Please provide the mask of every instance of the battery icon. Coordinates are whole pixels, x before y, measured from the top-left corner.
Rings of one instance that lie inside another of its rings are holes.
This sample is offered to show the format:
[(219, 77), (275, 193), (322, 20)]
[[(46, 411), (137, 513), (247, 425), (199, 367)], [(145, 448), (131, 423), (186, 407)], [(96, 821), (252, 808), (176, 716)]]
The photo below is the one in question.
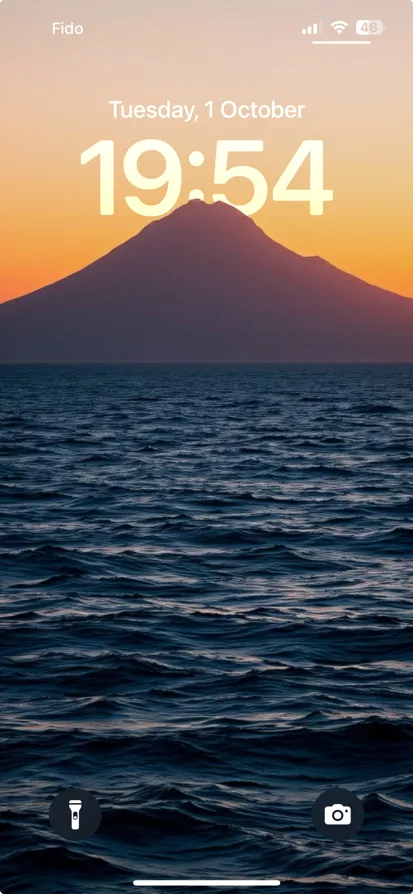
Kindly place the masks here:
[(356, 33), (361, 36), (372, 36), (381, 35), (383, 32), (385, 27), (383, 21), (379, 20), (358, 20), (356, 23)]

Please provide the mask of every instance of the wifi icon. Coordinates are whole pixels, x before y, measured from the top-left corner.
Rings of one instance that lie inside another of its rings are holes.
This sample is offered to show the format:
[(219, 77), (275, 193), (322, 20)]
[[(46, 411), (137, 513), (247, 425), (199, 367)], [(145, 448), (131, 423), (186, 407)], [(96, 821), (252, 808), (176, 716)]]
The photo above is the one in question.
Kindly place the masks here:
[(335, 30), (337, 34), (339, 34), (343, 33), (346, 28), (348, 27), (348, 23), (340, 20), (341, 21), (336, 21), (332, 23), (331, 22), (331, 27)]

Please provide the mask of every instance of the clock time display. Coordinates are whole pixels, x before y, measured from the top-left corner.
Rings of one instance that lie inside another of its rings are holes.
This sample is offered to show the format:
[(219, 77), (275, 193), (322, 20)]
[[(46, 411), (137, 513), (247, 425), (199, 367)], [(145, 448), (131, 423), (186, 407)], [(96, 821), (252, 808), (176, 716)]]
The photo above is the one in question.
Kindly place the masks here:
[[(182, 188), (182, 165), (179, 155), (171, 145), (159, 139), (144, 139), (128, 147), (123, 159), (123, 170), (128, 183), (138, 190), (153, 190), (166, 187), (164, 197), (157, 204), (148, 204), (138, 195), (125, 195), (125, 201), (130, 209), (138, 215), (155, 218), (169, 213), (180, 199)], [(333, 191), (324, 187), (324, 145), (322, 140), (305, 140), (301, 144), (272, 189), (272, 200), (276, 202), (308, 202), (310, 215), (323, 215), (324, 203), (333, 201)], [(212, 193), (213, 202), (221, 201), (226, 202), (249, 216), (259, 212), (269, 198), (269, 186), (265, 177), (259, 169), (250, 165), (232, 163), (237, 153), (263, 153), (264, 145), (263, 140), (218, 140), (216, 146), (214, 173), (214, 185), (223, 186), (235, 178), (243, 178), (249, 181), (253, 188), (252, 199), (240, 205), (230, 203), (224, 191)], [(100, 195), (99, 206), (101, 215), (113, 215), (115, 208), (115, 144), (113, 140), (100, 140), (81, 153), (82, 166), (98, 157), (100, 165)], [(145, 152), (157, 152), (163, 157), (165, 164), (164, 171), (157, 177), (146, 177), (139, 171), (139, 160)], [(307, 158), (309, 158), (309, 186), (305, 189), (295, 189), (290, 185)], [(201, 150), (193, 150), (188, 157), (189, 165), (199, 167), (206, 161)], [(199, 189), (193, 189), (189, 194), (188, 199), (205, 199), (204, 193)]]

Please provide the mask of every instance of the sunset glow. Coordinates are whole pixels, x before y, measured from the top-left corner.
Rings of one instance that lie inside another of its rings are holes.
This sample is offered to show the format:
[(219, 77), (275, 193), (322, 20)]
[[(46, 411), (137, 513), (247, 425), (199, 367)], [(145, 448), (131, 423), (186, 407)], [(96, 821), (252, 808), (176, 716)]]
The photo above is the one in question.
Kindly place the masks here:
[[(2, 248), (0, 264), (0, 302), (53, 282), (82, 267), (139, 231), (149, 221), (129, 209), (124, 199), (131, 191), (122, 171), (122, 158), (129, 145), (144, 138), (164, 139), (177, 151), (184, 177), (178, 204), (186, 203), (191, 189), (202, 189), (206, 201), (212, 202), (215, 150), (217, 139), (263, 139), (263, 155), (242, 158), (240, 163), (253, 164), (266, 176), (269, 192), (304, 138), (324, 140), (324, 187), (334, 191), (334, 202), (325, 206), (322, 218), (310, 217), (307, 205), (268, 202), (253, 219), (275, 240), (304, 255), (320, 255), (337, 266), (379, 286), (413, 297), (412, 233), (413, 137), (407, 118), (411, 87), (407, 69), (411, 47), (402, 9), (393, 30), (372, 47), (313, 47), (299, 32), (304, 17), (308, 17), (306, 2), (286, 4), (282, 14), (264, 0), (255, 7), (253, 22), (247, 4), (237, 5), (237, 17), (216, 0), (206, 6), (183, 0), (178, 4), (153, 4), (138, 27), (135, 0), (113, 5), (98, 17), (79, 0), (73, 0), (69, 17), (84, 24), (84, 35), (65, 37), (51, 34), (52, 3), (27, 8), (23, 24), (17, 4), (1, 10), (6, 26), (0, 34), (0, 74), (12, 86), (0, 99), (0, 113), (7, 126), (2, 135), (0, 234)], [(98, 162), (81, 167), (80, 153), (102, 138), (115, 140), (116, 204), (114, 217), (100, 217), (98, 203)], [(305, 106), (301, 120), (207, 119), (205, 103), (232, 99), (235, 103), (272, 102)], [(145, 105), (169, 101), (193, 105), (203, 111), (198, 121), (114, 119), (110, 100)], [(247, 201), (250, 187), (237, 178), (226, 187), (228, 198), (235, 203)], [(163, 171), (158, 157), (141, 159), (140, 170), (152, 176)], [(192, 168), (187, 159), (194, 150), (202, 151), (206, 164)], [(303, 169), (295, 185), (308, 187), (308, 173)], [(164, 187), (145, 197), (145, 201), (160, 201)], [(386, 2), (374, 3), (375, 15), (385, 14)], [(324, 3), (327, 16), (331, 18), (331, 4)]]

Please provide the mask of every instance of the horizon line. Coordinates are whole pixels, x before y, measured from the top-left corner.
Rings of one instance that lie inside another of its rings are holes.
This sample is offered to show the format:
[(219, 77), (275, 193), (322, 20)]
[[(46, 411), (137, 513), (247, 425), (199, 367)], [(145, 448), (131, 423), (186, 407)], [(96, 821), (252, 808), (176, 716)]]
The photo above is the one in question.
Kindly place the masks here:
[(132, 360), (80, 361), (6, 361), (0, 360), (0, 368), (19, 367), (95, 367), (117, 366), (121, 367), (128, 366), (151, 367), (218, 367), (225, 366), (229, 367), (292, 366), (353, 366), (357, 367), (372, 366), (413, 366), (413, 360), (283, 360), (275, 361), (271, 360), (243, 361), (229, 360), (215, 361), (189, 361), (185, 360), (169, 361), (136, 361)]

